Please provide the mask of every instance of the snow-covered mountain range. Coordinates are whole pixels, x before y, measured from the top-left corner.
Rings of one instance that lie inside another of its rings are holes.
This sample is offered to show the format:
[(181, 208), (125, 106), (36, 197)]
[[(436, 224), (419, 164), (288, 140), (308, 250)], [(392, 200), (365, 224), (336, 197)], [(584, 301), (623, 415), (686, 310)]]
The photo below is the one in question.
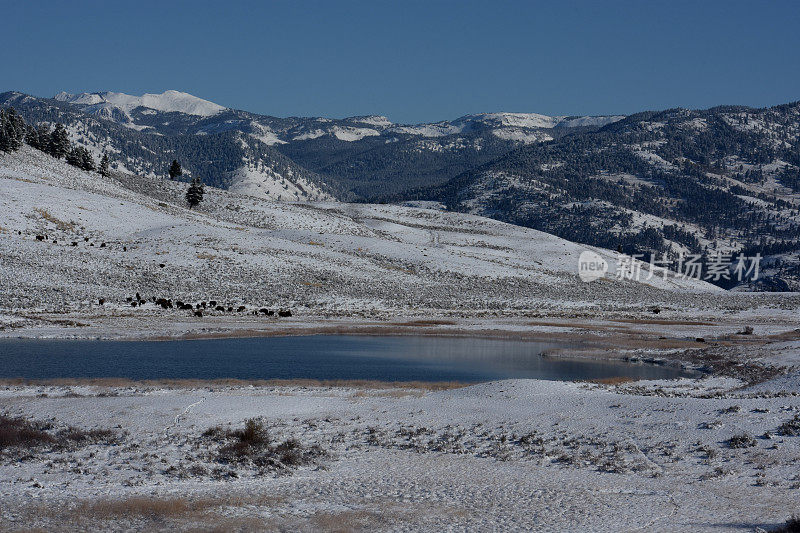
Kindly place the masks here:
[[(260, 116), (247, 113), (251, 115), (249, 127), (268, 145), (280, 144), (329, 137), (348, 142), (353, 142), (368, 137), (397, 134), (405, 134), (423, 137), (439, 137), (487, 129), (500, 138), (533, 142), (551, 137), (540, 131), (556, 128), (598, 127), (621, 119), (625, 116), (574, 117), (559, 116), (554, 117), (532, 113), (489, 113), (468, 115), (451, 121), (410, 125), (394, 124), (385, 116), (360, 116), (341, 119), (314, 118), (308, 119), (280, 119), (273, 117)], [(85, 112), (120, 122), (128, 127), (141, 130), (148, 129), (158, 132), (167, 124), (159, 124), (151, 118), (161, 113), (180, 113), (197, 117), (197, 121), (227, 111), (225, 107), (183, 92), (169, 90), (159, 94), (147, 94), (136, 96), (114, 92), (106, 92), (71, 94), (64, 92), (57, 94), (53, 99), (77, 106)], [(199, 129), (195, 133), (207, 133), (214, 130), (206, 125), (206, 129)]]
[(179, 91), (138, 96), (109, 92), (73, 94), (61, 93), (49, 100), (16, 92), (0, 93), (0, 106), (14, 106), (28, 123), (64, 123), (73, 142), (87, 148), (97, 158), (108, 152), (115, 171), (153, 178), (164, 177), (169, 163), (177, 158), (185, 168), (184, 180), (199, 175), (206, 183), (258, 198), (291, 201), (324, 200), (388, 202), (422, 201), (437, 202), (452, 210), (468, 212), (538, 229), (578, 242), (633, 253), (703, 253), (762, 253), (767, 281), (758, 287), (783, 290), (800, 288), (800, 103), (762, 109), (728, 106), (702, 110), (677, 109), (626, 116), (554, 117), (532, 113), (488, 113), (468, 115), (450, 121), (397, 125), (384, 116), (281, 118), (227, 108)]

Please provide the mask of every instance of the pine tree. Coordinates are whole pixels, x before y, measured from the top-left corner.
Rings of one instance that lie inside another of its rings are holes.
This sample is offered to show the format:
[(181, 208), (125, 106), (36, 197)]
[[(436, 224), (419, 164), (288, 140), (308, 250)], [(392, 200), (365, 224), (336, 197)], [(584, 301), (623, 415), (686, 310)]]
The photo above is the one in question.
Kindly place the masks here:
[(90, 152), (85, 147), (81, 147), (81, 169), (88, 171), (95, 171), (96, 167), (94, 159)]
[(11, 152), (18, 150), (21, 146), (25, 137), (26, 131), (26, 126), (22, 117), (18, 115), (13, 107), (0, 110), (0, 151)]
[(26, 128), (25, 139), (25, 143), (32, 147), (37, 149), (41, 149), (39, 145), (38, 138), (38, 133), (36, 129), (31, 125), (27, 125)]
[(25, 142), (30, 146), (41, 151), (48, 152), (50, 143), (50, 133), (49, 128), (46, 124), (41, 124), (35, 128), (31, 125), (26, 126)]
[(109, 158), (107, 153), (104, 153), (101, 159), (98, 172), (103, 176), (107, 178), (110, 174), (110, 169), (109, 167), (110, 163)]
[(66, 153), (66, 162), (71, 165), (80, 168), (82, 164), (83, 160), (81, 150), (78, 146), (74, 146)]
[(59, 159), (66, 157), (71, 151), (71, 144), (69, 140), (69, 137), (63, 124), (57, 123), (50, 137), (49, 150), (50, 148), (50, 155)]
[(41, 124), (36, 128), (37, 140), (37, 144), (36, 148), (44, 152), (49, 152), (51, 135), (50, 128), (48, 124)]
[(190, 210), (197, 205), (203, 200), (204, 190), (204, 186), (202, 182), (199, 178), (193, 178), (189, 187), (186, 193), (186, 199), (189, 205)]
[(169, 168), (169, 175), (171, 180), (175, 180), (175, 179), (183, 174), (182, 169), (180, 164), (177, 160), (173, 160)]

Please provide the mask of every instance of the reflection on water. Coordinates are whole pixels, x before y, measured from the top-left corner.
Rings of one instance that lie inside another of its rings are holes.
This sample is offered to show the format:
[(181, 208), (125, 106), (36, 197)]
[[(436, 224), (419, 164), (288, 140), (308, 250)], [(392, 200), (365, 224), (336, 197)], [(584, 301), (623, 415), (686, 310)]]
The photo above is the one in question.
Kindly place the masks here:
[(623, 376), (632, 378), (665, 379), (686, 375), (677, 369), (655, 365), (561, 359), (541, 356), (543, 352), (558, 346), (550, 343), (488, 339), (411, 336), (380, 337), (368, 336), (300, 336), (155, 342), (139, 341), (0, 340), (0, 377), (21, 377), (31, 379), (109, 377), (137, 379), (210, 379), (227, 378), (250, 379), (363, 379), (389, 381), (455, 381), (472, 382), (508, 378), (533, 378), (553, 380), (582, 380)]

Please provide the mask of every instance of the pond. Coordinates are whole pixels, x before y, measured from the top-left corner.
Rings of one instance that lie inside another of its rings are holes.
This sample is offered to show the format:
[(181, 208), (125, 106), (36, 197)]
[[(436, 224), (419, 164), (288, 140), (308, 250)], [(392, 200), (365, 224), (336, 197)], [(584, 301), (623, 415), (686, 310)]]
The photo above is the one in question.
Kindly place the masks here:
[(689, 375), (677, 368), (648, 364), (556, 358), (543, 355), (548, 350), (563, 346), (544, 342), (454, 337), (317, 335), (305, 336), (159, 341), (36, 340), (0, 339), (0, 377), (35, 379), (70, 378), (187, 379), (288, 379), (476, 382), (510, 378), (530, 378), (567, 381), (622, 377), (641, 379), (668, 379)]

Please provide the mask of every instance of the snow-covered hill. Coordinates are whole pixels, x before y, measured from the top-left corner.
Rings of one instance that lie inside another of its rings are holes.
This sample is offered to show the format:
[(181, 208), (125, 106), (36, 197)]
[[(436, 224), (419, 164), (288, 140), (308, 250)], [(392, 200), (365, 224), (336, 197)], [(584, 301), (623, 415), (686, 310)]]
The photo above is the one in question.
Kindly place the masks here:
[[(470, 215), (401, 206), (329, 203), (295, 204), (265, 201), (209, 187), (200, 210), (188, 210), (183, 202), (184, 184), (121, 174), (109, 179), (81, 171), (26, 146), (18, 152), (0, 156), (0, 230), (4, 234), (0, 242), (0, 313), (38, 310), (119, 313), (145, 312), (131, 307), (125, 298), (136, 293), (192, 301), (217, 299), (231, 305), (291, 307), (306, 312), (359, 313), (392, 309), (407, 312), (447, 312), (456, 309), (520, 311), (579, 305), (639, 309), (651, 302), (708, 298), (716, 289), (706, 283), (656, 277), (644, 283), (608, 279), (586, 284), (577, 277), (577, 259), (584, 247), (544, 233)], [(614, 267), (612, 252), (595, 249)]]
[(140, 107), (163, 112), (176, 112), (205, 117), (212, 116), (226, 109), (222, 106), (183, 92), (172, 90), (168, 90), (160, 94), (145, 94), (141, 96), (136, 96), (115, 92), (82, 93), (75, 95), (63, 92), (57, 94), (53, 99), (73, 104), (79, 104), (91, 107), (109, 104), (129, 114), (134, 109)]

